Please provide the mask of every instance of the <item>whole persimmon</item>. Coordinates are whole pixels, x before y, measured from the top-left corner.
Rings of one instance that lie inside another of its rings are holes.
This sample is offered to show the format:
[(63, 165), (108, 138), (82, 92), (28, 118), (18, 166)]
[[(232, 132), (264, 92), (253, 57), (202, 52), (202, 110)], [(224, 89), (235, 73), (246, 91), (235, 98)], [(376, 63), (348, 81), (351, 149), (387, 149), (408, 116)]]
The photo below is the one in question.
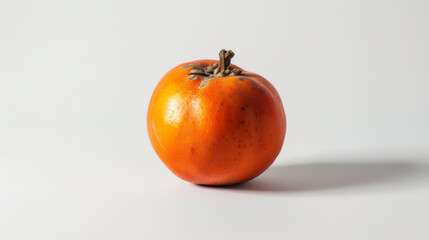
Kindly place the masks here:
[(179, 65), (168, 72), (157, 85), (151, 98), (148, 110), (147, 123), (149, 136), (153, 147), (160, 158), (173, 173), (184, 180), (197, 184), (208, 185), (228, 185), (244, 182), (254, 178), (266, 170), (273, 162), (280, 152), (284, 141), (286, 129), (286, 119), (281, 99), (275, 88), (264, 78), (256, 74), (244, 70), (229, 63), (234, 55), (232, 51), (221, 50), (219, 54), (221, 60), (199, 60)]

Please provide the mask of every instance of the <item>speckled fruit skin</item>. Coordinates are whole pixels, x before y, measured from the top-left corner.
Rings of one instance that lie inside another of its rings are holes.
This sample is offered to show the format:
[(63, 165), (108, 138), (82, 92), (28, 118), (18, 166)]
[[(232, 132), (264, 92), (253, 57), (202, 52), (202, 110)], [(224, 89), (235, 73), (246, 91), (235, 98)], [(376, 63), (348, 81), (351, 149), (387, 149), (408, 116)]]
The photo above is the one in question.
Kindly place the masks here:
[[(286, 119), (284, 109), (279, 95), (275, 88), (264, 78), (256, 74), (242, 70), (241, 74), (237, 76), (220, 77), (211, 79), (205, 84), (201, 84), (202, 78), (191, 80), (187, 78), (192, 65), (207, 66), (220, 62), (212, 60), (199, 60), (179, 65), (172, 69), (159, 82), (151, 98), (147, 118), (147, 126), (150, 139), (153, 147), (160, 158), (173, 173), (182, 179), (196, 184), (211, 185), (230, 185), (244, 182), (254, 178), (266, 170), (273, 162), (280, 152), (284, 141), (286, 130)], [(241, 69), (234, 65), (230, 67)]]

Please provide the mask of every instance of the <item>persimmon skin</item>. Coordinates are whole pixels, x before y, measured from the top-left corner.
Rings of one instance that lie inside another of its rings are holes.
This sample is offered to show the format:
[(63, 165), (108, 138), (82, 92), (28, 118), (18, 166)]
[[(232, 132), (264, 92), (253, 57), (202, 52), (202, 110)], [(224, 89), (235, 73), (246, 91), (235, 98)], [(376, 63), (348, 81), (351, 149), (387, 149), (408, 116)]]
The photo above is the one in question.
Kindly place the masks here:
[[(281, 99), (275, 88), (263, 77), (243, 70), (238, 76), (217, 77), (202, 83), (203, 77), (193, 80), (188, 79), (192, 66), (208, 66), (220, 62), (213, 60), (199, 60), (179, 65), (169, 71), (160, 81), (154, 91), (149, 104), (147, 120), (147, 127), (151, 143), (157, 154), (167, 167), (176, 175), (182, 179), (196, 184), (209, 185), (228, 185), (240, 183), (250, 180), (264, 172), (273, 162), (280, 152), (284, 141), (286, 130), (286, 118)], [(232, 68), (240, 68), (231, 64)]]

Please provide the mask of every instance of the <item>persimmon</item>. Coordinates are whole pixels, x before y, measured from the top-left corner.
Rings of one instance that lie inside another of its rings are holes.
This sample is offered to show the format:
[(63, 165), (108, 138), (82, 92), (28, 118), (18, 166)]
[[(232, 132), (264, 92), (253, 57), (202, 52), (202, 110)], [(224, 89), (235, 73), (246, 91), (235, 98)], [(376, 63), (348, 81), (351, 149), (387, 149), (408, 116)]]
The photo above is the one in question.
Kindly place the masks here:
[(244, 70), (230, 63), (234, 53), (230, 51), (221, 50), (219, 54), (221, 60), (199, 60), (182, 64), (169, 71), (160, 81), (156, 87), (151, 98), (148, 110), (147, 125), (149, 136), (153, 147), (159, 157), (174, 174), (185, 180), (196, 184), (209, 185), (227, 185), (241, 183), (254, 178), (266, 170), (273, 162), (280, 152), (284, 141), (286, 130), (286, 118), (282, 102), (278, 93), (271, 83), (261, 76)]

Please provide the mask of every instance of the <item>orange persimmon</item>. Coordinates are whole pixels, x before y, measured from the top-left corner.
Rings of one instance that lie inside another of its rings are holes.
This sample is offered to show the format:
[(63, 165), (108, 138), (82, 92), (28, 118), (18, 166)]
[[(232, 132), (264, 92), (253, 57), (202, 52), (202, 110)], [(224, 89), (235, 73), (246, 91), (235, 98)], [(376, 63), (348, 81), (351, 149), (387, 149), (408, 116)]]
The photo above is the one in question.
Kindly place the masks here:
[(269, 81), (258, 75), (244, 70), (230, 63), (231, 59), (235, 54), (231, 51), (220, 50), (220, 61), (210, 60), (200, 60), (182, 64), (169, 71), (160, 81), (154, 91), (148, 108), (147, 125), (149, 136), (153, 147), (160, 158), (173, 173), (184, 180), (197, 184), (210, 185), (228, 185), (244, 182), (256, 177), (267, 169), (273, 162), (280, 152), (284, 141), (286, 130), (286, 119), (281, 99), (277, 91)]

